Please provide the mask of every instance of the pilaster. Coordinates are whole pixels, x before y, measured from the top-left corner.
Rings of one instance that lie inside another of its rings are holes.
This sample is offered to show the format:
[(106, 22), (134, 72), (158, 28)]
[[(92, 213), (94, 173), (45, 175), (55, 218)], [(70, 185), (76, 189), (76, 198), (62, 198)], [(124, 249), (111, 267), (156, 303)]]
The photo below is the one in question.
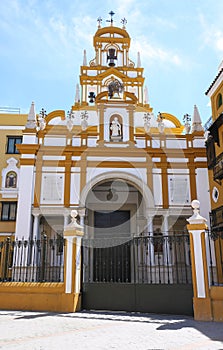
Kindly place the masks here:
[(72, 296), (73, 304), (73, 311), (77, 311), (80, 309), (81, 303), (80, 291), (81, 283), (81, 240), (83, 235), (82, 228), (76, 221), (77, 214), (77, 210), (72, 210), (71, 212), (72, 222), (64, 228), (64, 239), (66, 240), (65, 261), (65, 294)]
[(207, 228), (206, 222), (207, 220), (200, 215), (199, 212), (200, 202), (194, 199), (191, 204), (194, 210), (194, 214), (187, 220), (189, 223), (187, 226), (190, 236), (191, 261), (192, 269), (192, 278), (194, 295), (193, 299), (194, 309), (194, 316), (195, 320), (199, 320), (208, 321), (212, 320), (212, 312), (210, 295), (209, 290), (208, 270), (205, 240), (205, 231)]

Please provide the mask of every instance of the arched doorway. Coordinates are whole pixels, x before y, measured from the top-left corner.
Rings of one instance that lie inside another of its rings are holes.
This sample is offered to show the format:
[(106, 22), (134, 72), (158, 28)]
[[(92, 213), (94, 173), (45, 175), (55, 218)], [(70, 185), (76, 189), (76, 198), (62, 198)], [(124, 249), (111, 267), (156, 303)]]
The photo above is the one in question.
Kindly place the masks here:
[[(83, 240), (83, 262), (82, 305), (83, 309), (114, 310), (192, 314), (192, 294), (190, 264), (182, 264), (179, 258), (188, 247), (189, 241), (187, 236), (166, 237), (145, 231), (147, 224), (147, 214), (151, 211), (155, 212), (152, 194), (147, 187), (142, 191), (143, 183), (133, 177), (126, 178), (114, 173), (110, 173), (91, 180), (91, 184), (87, 184), (82, 192), (81, 203), (85, 203), (86, 212), (85, 233)], [(173, 303), (168, 302), (173, 299)]]
[[(96, 184), (89, 192), (86, 200), (87, 222), (85, 226), (84, 251), (84, 259), (86, 263), (84, 267), (84, 276), (88, 281), (97, 282), (131, 282), (132, 258), (131, 248), (129, 243), (133, 237), (140, 234), (143, 229), (142, 220), (144, 209), (143, 196), (136, 187), (122, 179), (116, 179), (106, 180)], [(140, 224), (138, 219), (140, 216)], [(144, 224), (147, 222), (144, 219)]]
[(142, 227), (140, 227), (136, 219), (144, 215), (145, 208), (141, 192), (133, 185), (122, 179), (116, 179), (106, 180), (98, 183), (92, 187), (87, 196), (85, 205), (88, 217), (85, 235), (89, 237), (104, 237), (130, 238), (134, 235), (138, 234)]

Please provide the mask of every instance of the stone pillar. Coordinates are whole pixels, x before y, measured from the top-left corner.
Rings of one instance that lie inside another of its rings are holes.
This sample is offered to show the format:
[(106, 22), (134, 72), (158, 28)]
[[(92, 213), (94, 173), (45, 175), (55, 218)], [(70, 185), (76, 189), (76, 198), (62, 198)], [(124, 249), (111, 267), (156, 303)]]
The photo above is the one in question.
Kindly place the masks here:
[[(37, 143), (37, 138), (35, 126), (35, 122), (33, 120), (32, 129), (27, 128), (27, 125), (23, 133), (23, 140), (22, 144), (16, 146), (21, 154), (20, 161), (20, 173), (19, 188), (17, 210), (16, 226), (15, 237), (17, 239), (29, 239), (31, 234), (32, 226), (32, 209), (34, 190), (34, 168), (36, 164), (36, 156), (39, 149), (39, 145)], [(35, 116), (33, 114), (33, 119)]]
[(80, 295), (81, 277), (81, 239), (83, 235), (82, 228), (81, 226), (77, 224), (76, 220), (77, 214), (77, 210), (72, 210), (71, 212), (72, 222), (64, 228), (64, 238), (66, 241), (65, 267), (65, 294), (70, 295), (72, 300), (73, 306), (73, 311), (77, 311), (80, 309), (81, 301)]
[(148, 238), (148, 254), (147, 261), (149, 265), (154, 265), (155, 261), (154, 256), (154, 245), (152, 240), (153, 234), (153, 220), (154, 216), (150, 214), (148, 214), (147, 221), (147, 230), (148, 234), (147, 235), (152, 238)]
[(193, 293), (194, 295), (193, 300), (194, 312), (194, 316), (195, 320), (209, 321), (212, 320), (211, 300), (210, 297), (209, 286), (208, 269), (206, 249), (205, 238), (205, 231), (207, 228), (206, 222), (207, 220), (200, 215), (199, 212), (200, 202), (197, 200), (193, 200), (191, 204), (194, 212), (194, 214), (187, 220), (189, 223), (187, 226), (190, 236), (190, 243), (191, 257), (192, 271)]
[[(170, 251), (169, 244), (166, 238), (165, 239), (163, 247), (163, 257), (164, 265), (169, 265), (171, 262), (170, 255)], [(163, 215), (163, 222), (161, 231), (165, 237), (168, 236), (169, 232), (168, 214), (167, 215)]]
[(33, 233), (32, 235), (33, 239), (39, 239), (39, 214), (33, 213), (34, 218), (33, 227)]
[(84, 220), (86, 212), (86, 209), (84, 208), (79, 208), (78, 210), (78, 214), (80, 217), (80, 225), (83, 229), (84, 231)]
[(64, 229), (69, 223), (69, 218), (70, 214), (66, 213), (64, 215)]

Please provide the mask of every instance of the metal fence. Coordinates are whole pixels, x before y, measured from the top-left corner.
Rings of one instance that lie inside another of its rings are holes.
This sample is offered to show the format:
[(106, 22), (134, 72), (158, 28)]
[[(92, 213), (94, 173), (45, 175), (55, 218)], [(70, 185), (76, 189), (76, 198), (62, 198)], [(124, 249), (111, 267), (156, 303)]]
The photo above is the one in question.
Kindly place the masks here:
[(223, 285), (223, 227), (221, 230), (217, 230), (207, 231), (209, 249), (210, 273), (210, 281), (211, 285)]
[(135, 237), (129, 240), (106, 238), (83, 239), (83, 277), (84, 283), (95, 283), (99, 282), (110, 283), (131, 283), (154, 284), (192, 284), (191, 273), (191, 266), (190, 255), (189, 238), (189, 234), (183, 234), (161, 235), (157, 236), (150, 234), (146, 236)]
[(44, 236), (40, 239), (28, 240), (13, 240), (8, 238), (0, 243), (0, 281), (4, 282), (8, 281), (13, 282), (63, 282), (64, 276), (64, 239), (60, 236), (50, 239)]

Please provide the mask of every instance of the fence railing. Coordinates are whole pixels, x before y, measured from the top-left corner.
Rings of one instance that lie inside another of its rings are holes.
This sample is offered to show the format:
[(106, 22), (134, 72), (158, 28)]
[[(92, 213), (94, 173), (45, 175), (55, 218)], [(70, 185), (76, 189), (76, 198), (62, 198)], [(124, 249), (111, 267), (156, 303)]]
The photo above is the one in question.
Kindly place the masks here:
[(208, 241), (209, 246), (210, 266), (210, 281), (211, 285), (223, 285), (223, 227), (222, 229), (217, 231), (218, 230), (207, 231)]
[(16, 107), (10, 107), (0, 106), (0, 113), (8, 113), (12, 114), (13, 113), (20, 114), (20, 108)]
[(161, 235), (157, 236), (153, 235), (149, 235), (141, 237), (135, 237), (129, 240), (125, 239), (100, 238), (88, 239), (83, 239), (83, 269), (84, 283), (95, 283), (99, 282), (110, 283), (131, 283), (164, 284), (192, 284), (191, 273), (191, 266), (190, 255), (189, 238), (189, 234), (176, 234), (167, 236)]
[(8, 281), (13, 282), (62, 282), (64, 278), (64, 239), (60, 236), (50, 239), (44, 236), (40, 239), (28, 240), (13, 240), (8, 238), (0, 243), (0, 281), (4, 282)]

